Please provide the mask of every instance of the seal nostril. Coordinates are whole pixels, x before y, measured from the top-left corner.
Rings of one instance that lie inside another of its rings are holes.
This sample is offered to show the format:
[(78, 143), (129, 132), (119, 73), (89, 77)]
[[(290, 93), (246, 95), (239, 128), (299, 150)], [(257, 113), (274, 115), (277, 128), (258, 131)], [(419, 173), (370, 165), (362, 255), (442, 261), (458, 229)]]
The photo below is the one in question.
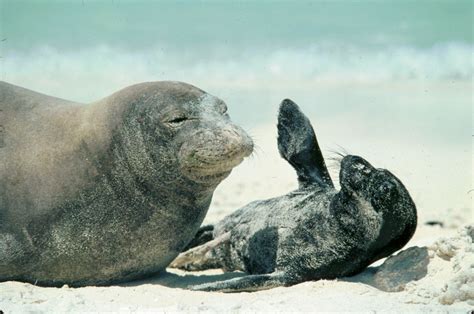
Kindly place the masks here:
[(358, 172), (367, 175), (371, 174), (374, 168), (367, 161), (362, 158), (358, 156), (352, 155), (348, 155), (343, 158), (343, 159), (341, 163), (341, 168), (345, 168), (349, 171), (354, 172)]
[(365, 165), (364, 165), (360, 163), (354, 163), (351, 167), (358, 170), (364, 170), (366, 168)]

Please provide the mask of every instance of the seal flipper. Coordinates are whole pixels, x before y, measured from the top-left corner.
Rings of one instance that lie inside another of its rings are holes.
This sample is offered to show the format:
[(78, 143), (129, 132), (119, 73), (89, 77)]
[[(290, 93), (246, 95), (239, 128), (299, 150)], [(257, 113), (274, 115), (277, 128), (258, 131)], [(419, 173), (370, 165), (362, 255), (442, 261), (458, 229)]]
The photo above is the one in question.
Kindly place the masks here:
[(288, 99), (284, 99), (280, 105), (278, 120), (278, 147), (281, 156), (290, 163), (297, 172), (300, 188), (310, 185), (317, 185), (323, 188), (334, 187), (317, 141), (316, 136), (309, 120), (294, 102)]
[(214, 229), (214, 225), (205, 225), (200, 227), (196, 234), (189, 244), (181, 251), (183, 252), (188, 251), (188, 250), (197, 246), (199, 246), (214, 239), (213, 233)]
[(228, 245), (230, 238), (230, 232), (227, 232), (201, 245), (192, 248), (178, 255), (175, 260), (171, 263), (169, 267), (192, 271), (221, 268), (224, 266), (222, 256), (220, 255), (223, 246)]
[(189, 287), (193, 290), (198, 291), (216, 291), (229, 293), (242, 292), (250, 292), (269, 289), (281, 286), (289, 285), (290, 283), (283, 272), (274, 272), (276, 273), (252, 275), (221, 281), (191, 286)]

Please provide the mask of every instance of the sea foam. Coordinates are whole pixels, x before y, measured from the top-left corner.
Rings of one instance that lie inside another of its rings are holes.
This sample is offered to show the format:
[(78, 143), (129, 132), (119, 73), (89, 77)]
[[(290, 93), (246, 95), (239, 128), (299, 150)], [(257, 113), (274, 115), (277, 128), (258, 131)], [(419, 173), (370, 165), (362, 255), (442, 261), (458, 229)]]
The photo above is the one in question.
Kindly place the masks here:
[(48, 46), (38, 47), (27, 52), (4, 50), (0, 63), (1, 67), (0, 79), (47, 93), (82, 101), (90, 101), (123, 87), (138, 82), (160, 80), (179, 80), (193, 83), (200, 86), (234, 89), (259, 90), (277, 89), (283, 86), (296, 89), (310, 89), (320, 83), (343, 84), (349, 83), (368, 84), (384, 81), (469, 81), (473, 78), (474, 68), (472, 61), (473, 45), (459, 42), (439, 44), (424, 48), (417, 48), (408, 46), (390, 47), (363, 47), (339, 44), (321, 44), (299, 49), (292, 48), (272, 50), (258, 49), (245, 49), (238, 53), (229, 53), (224, 48), (213, 47), (195, 54), (164, 49), (158, 45), (151, 49), (131, 51), (103, 45), (79, 50), (62, 51)]

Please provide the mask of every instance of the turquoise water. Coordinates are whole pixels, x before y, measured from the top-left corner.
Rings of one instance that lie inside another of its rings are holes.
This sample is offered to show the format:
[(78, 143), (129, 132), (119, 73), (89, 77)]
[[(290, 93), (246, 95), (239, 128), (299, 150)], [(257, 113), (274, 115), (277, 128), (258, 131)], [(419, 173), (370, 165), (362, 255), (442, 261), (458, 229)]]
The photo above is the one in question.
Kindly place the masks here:
[(472, 194), (466, 193), (472, 188), (473, 80), (473, 1), (303, 1), (293, 2), (127, 1), (0, 1), (0, 79), (49, 94), (82, 102), (94, 101), (130, 84), (154, 80), (182, 80), (193, 84), (227, 101), (232, 118), (250, 130), (261, 124), (274, 123), (278, 104), (285, 97), (294, 99), (320, 128), (316, 128), (325, 151), (341, 146), (391, 169), (408, 182), (417, 202), (426, 210), (472, 207)]
[(386, 45), (405, 45), (417, 47), (428, 47), (441, 42), (461, 42), (472, 43), (472, 1), (358, 1), (317, 1), (279, 2), (271, 1), (249, 2), (213, 1), (78, 1), (3, 1), (2, 20), (4, 37), (8, 37), (8, 47), (12, 49), (30, 49), (37, 46), (47, 45), (68, 50), (103, 44), (115, 46), (130, 50), (139, 50), (158, 47), (178, 50), (198, 48), (201, 55), (218, 45), (237, 56), (242, 48), (275, 49), (290, 47), (303, 48), (310, 44), (322, 42), (377, 46)]

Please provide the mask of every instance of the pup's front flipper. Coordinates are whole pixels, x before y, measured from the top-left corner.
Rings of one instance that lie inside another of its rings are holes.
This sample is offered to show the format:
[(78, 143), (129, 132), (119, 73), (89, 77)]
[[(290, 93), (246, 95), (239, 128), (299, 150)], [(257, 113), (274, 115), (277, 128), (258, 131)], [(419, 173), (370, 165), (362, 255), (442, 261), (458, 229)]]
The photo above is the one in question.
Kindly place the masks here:
[(201, 227), (200, 227), (193, 239), (191, 241), (182, 251), (183, 252), (190, 250), (190, 249), (201, 245), (214, 239), (213, 238), (214, 225), (206, 225)]
[(178, 256), (170, 265), (171, 268), (177, 268), (190, 271), (196, 271), (200, 270), (221, 268), (223, 267), (222, 263), (223, 261), (221, 256), (219, 256), (219, 249), (220, 247), (228, 244), (230, 237), (230, 232), (227, 232), (210, 241), (204, 243), (180, 254)]
[(285, 273), (281, 272), (277, 272), (269, 274), (247, 275), (247, 276), (209, 283), (191, 286), (189, 288), (196, 291), (215, 291), (228, 293), (243, 292), (250, 292), (264, 290), (282, 286), (287, 286), (294, 282), (289, 280)]

